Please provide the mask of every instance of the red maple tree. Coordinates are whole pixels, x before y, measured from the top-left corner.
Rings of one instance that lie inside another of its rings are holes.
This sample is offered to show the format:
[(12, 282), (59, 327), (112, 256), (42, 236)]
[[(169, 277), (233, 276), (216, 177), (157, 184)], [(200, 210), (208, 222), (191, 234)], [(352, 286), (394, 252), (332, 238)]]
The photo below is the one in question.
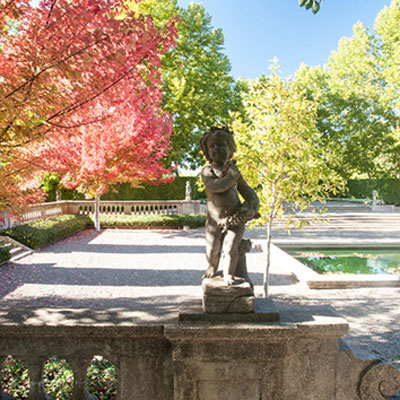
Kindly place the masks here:
[[(37, 199), (38, 189), (33, 183), (41, 171), (55, 171), (64, 175), (63, 182), (66, 186), (75, 187), (89, 195), (102, 194), (111, 182), (128, 181), (134, 184), (162, 179), (168, 171), (162, 168), (161, 161), (168, 147), (171, 128), (170, 119), (161, 111), (160, 66), (160, 56), (175, 42), (176, 30), (173, 20), (164, 30), (157, 29), (150, 16), (137, 16), (124, 9), (123, 3), (117, 0), (42, 0), (38, 8), (29, 7), (29, 2), (21, 0), (6, 0), (6, 4), (0, 6), (1, 51), (0, 56), (0, 94), (2, 101), (0, 112), (0, 178), (3, 183), (0, 193), (0, 208), (11, 204), (15, 207)], [(30, 199), (24, 196), (31, 193)]]

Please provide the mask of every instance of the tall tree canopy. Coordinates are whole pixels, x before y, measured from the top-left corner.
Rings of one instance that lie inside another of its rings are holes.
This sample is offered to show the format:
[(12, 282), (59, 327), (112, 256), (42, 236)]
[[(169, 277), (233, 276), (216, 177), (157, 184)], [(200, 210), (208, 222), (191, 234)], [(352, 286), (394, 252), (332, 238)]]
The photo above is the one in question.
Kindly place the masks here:
[(370, 33), (360, 22), (353, 26), (353, 36), (341, 39), (337, 50), (332, 53), (328, 63), (323, 67), (307, 67), (303, 65), (297, 73), (297, 78), (308, 91), (310, 97), (318, 99), (320, 106), (318, 113), (318, 126), (326, 143), (334, 144), (340, 162), (339, 169), (343, 176), (366, 175), (371, 178), (399, 174), (399, 138), (399, 71), (398, 62), (400, 43), (398, 29), (400, 22), (400, 9), (398, 0), (394, 0), (390, 7), (385, 7), (378, 15), (375, 25), (375, 34)]
[(211, 23), (211, 17), (206, 11), (203, 5), (196, 3), (190, 3), (187, 9), (178, 7), (176, 0), (145, 0), (138, 5), (130, 6), (138, 13), (152, 15), (160, 27), (172, 16), (178, 16), (178, 35), (175, 46), (162, 58), (163, 102), (163, 108), (171, 114), (173, 119), (172, 148), (168, 157), (169, 163), (189, 167), (196, 168), (202, 161), (199, 145), (200, 135), (206, 131), (210, 126), (231, 121), (229, 111), (237, 111), (240, 107), (240, 92), (230, 74), (231, 67), (228, 59), (224, 52), (224, 36), (221, 29), (214, 29)]
[[(166, 23), (162, 29), (157, 28), (150, 16), (136, 15), (126, 10), (128, 18), (115, 18), (125, 11), (125, 6), (118, 0), (95, 1), (91, 0), (42, 0), (38, 8), (33, 8), (24, 0), (9, 0), (1, 10), (1, 15), (0, 92), (2, 103), (0, 110), (0, 178), (4, 184), (0, 190), (0, 208), (22, 203), (28, 188), (33, 193), (37, 193), (30, 180), (41, 167), (70, 168), (68, 177), (63, 182), (77, 183), (91, 192), (102, 193), (106, 183), (124, 171), (123, 179), (138, 183), (149, 170), (138, 164), (138, 155), (143, 154), (152, 166), (152, 171), (162, 175), (161, 158), (165, 156), (171, 124), (161, 111), (160, 57), (174, 42), (176, 30), (173, 22)], [(94, 174), (100, 174), (94, 187)], [(149, 179), (155, 179), (155, 173)]]

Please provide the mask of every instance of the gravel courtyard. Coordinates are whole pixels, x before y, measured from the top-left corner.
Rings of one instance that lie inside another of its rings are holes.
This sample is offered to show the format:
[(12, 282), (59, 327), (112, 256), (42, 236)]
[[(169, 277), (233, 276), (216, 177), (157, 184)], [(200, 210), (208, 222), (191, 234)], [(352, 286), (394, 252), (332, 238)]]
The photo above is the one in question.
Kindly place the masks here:
[[(108, 229), (97, 233), (93, 230), (83, 231), (0, 268), (0, 323), (67, 324), (74, 323), (77, 313), (81, 315), (81, 323), (142, 324), (166, 323), (176, 321), (179, 311), (186, 303), (199, 300), (202, 296), (201, 279), (206, 267), (204, 237), (204, 230), (146, 230)], [(314, 308), (328, 303), (351, 324), (345, 339), (357, 356), (364, 358), (393, 358), (400, 354), (400, 288), (379, 288), (328, 290), (311, 290), (297, 279), (296, 273), (281, 260), (275, 250), (272, 255), (270, 294), (280, 310), (300, 308), (306, 304)], [(263, 229), (248, 232), (257, 248), (248, 254), (248, 267), (256, 289), (256, 295), (260, 296), (266, 254), (259, 247), (265, 242)]]

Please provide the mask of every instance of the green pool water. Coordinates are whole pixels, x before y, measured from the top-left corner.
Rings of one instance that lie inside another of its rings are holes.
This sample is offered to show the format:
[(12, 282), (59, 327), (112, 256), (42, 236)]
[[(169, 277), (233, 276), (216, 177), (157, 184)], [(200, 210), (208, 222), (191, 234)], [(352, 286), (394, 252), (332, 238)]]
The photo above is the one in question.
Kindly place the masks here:
[(319, 273), (325, 274), (336, 273), (363, 274), (400, 274), (400, 249), (390, 250), (344, 249), (346, 250), (336, 249), (332, 250), (319, 249), (315, 250), (302, 250), (290, 251), (289, 253), (301, 262)]

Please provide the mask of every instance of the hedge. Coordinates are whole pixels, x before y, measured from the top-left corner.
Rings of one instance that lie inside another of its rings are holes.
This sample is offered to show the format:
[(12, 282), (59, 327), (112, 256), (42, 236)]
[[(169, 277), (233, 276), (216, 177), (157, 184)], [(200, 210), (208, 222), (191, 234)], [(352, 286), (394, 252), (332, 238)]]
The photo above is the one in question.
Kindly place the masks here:
[(373, 199), (373, 190), (377, 190), (377, 198), (387, 204), (400, 205), (400, 179), (390, 178), (384, 179), (352, 179), (348, 180), (345, 191), (341, 194), (344, 197), (369, 199)]
[(4, 262), (9, 260), (11, 256), (10, 251), (10, 247), (8, 244), (4, 243), (1, 242), (1, 239), (0, 242), (0, 264)]
[(34, 249), (56, 241), (71, 234), (83, 229), (92, 224), (92, 222), (88, 216), (68, 215), (64, 215), (46, 219), (42, 219), (25, 224), (16, 226), (9, 229), (0, 231), (0, 234), (8, 236), (29, 247)]
[[(206, 198), (204, 192), (198, 190), (196, 185), (197, 179), (196, 177), (176, 177), (172, 182), (164, 184), (155, 185), (145, 184), (141, 187), (132, 188), (129, 183), (116, 184), (106, 193), (102, 196), (102, 200), (185, 200), (186, 182), (189, 181), (192, 189), (192, 199), (197, 200), (197, 199)], [(83, 195), (74, 190), (61, 189), (61, 200), (80, 200), (85, 199)], [(54, 185), (49, 192), (46, 201), (55, 201), (56, 197), (55, 193), (56, 189)]]
[[(45, 219), (38, 220), (27, 224), (19, 225), (7, 230), (0, 230), (0, 235), (6, 235), (31, 248), (37, 248), (54, 242), (85, 228), (94, 226), (94, 216), (70, 215), (64, 215)], [(151, 227), (162, 227), (181, 228), (185, 226), (192, 228), (197, 228), (205, 225), (206, 215), (196, 215), (178, 214), (176, 215), (101, 215), (100, 220), (100, 225), (105, 228), (108, 227), (138, 227), (142, 228)]]
[(101, 215), (100, 220), (100, 225), (104, 227), (114, 226), (121, 227), (139, 227), (143, 228), (150, 227), (169, 227), (180, 228), (186, 226), (193, 228), (203, 227), (205, 225), (206, 217), (205, 215), (179, 214), (174, 215)]

